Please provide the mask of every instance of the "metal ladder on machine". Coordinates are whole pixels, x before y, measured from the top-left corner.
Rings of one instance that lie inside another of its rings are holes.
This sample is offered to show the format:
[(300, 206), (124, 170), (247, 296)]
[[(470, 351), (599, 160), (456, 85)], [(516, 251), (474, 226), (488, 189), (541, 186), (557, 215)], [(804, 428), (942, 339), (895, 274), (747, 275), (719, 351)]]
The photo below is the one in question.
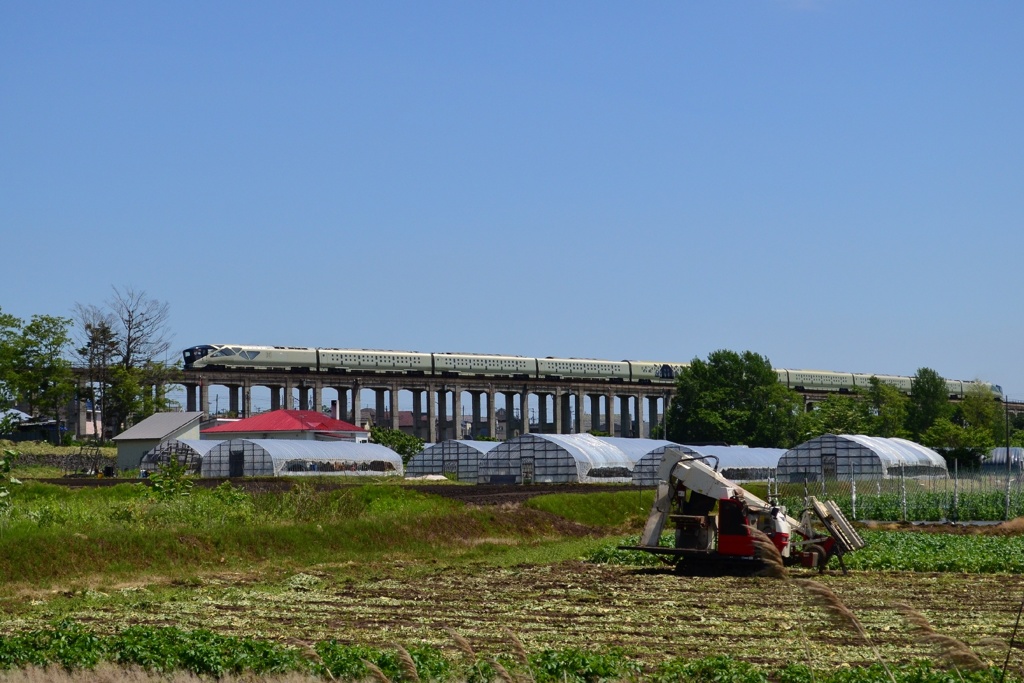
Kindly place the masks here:
[(836, 541), (837, 554), (840, 566), (844, 574), (848, 572), (842, 557), (845, 553), (861, 549), (866, 545), (864, 541), (846, 518), (836, 503), (830, 500), (820, 501), (815, 496), (808, 496), (811, 509), (829, 533)]

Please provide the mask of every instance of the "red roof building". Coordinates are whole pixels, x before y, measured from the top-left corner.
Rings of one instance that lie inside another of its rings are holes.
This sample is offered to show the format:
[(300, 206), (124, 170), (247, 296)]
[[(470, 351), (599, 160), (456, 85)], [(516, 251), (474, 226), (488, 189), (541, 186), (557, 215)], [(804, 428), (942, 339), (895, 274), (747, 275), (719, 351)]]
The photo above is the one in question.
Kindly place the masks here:
[(219, 425), (202, 430), (201, 439), (225, 439), (244, 438), (253, 439), (346, 440), (360, 442), (368, 442), (369, 432), (348, 422), (342, 421), (312, 410), (277, 410), (259, 414), (252, 417)]

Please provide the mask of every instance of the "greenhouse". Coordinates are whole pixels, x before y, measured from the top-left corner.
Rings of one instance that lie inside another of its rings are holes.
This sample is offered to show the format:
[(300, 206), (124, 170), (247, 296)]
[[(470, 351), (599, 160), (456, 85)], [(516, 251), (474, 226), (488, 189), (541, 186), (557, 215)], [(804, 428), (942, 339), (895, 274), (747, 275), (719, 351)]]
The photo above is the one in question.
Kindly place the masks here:
[[(743, 446), (681, 446), (665, 442), (667, 447), (671, 447), (698, 458), (702, 458), (710, 466), (717, 469), (725, 477), (736, 482), (766, 480), (776, 468), (786, 449), (764, 448), (751, 448)], [(633, 473), (633, 483), (639, 486), (655, 486), (658, 482), (658, 471), (664, 452), (665, 446), (646, 455), (638, 461)]]
[[(1006, 457), (1007, 449), (1005, 446), (991, 449), (987, 455), (982, 458), (981, 465), (984, 471), (1006, 472), (1007, 468), (1007, 459)], [(1024, 448), (1018, 447), (1009, 447), (1010, 459), (1010, 466), (1014, 472), (1020, 472), (1021, 468), (1024, 463)]]
[(527, 434), (499, 444), (479, 460), (478, 483), (487, 484), (556, 483), (631, 483), (634, 462), (618, 447), (600, 438), (587, 434), (560, 435), (552, 434)]
[(162, 442), (144, 454), (140, 464), (140, 471), (149, 472), (154, 472), (174, 458), (179, 464), (183, 465), (188, 473), (199, 473), (203, 456), (223, 441), (191, 439), (169, 439)]
[(407, 463), (405, 472), (407, 477), (431, 475), (454, 475), (457, 481), (473, 483), (478, 482), (478, 461), (488, 452), (499, 445), (499, 442), (491, 441), (461, 440), (447, 440), (427, 447)]
[(875, 479), (904, 476), (909, 477), (947, 477), (946, 461), (936, 452), (919, 444), (899, 438), (888, 438), (859, 435), (838, 435), (826, 434), (804, 443), (786, 452), (779, 461), (777, 473), (779, 481), (797, 482), (831, 480)]
[(217, 444), (202, 458), (201, 477), (280, 476), (315, 476), (320, 475), (341, 476), (402, 476), (403, 468), (401, 457), (392, 450), (377, 444), (336, 441), (287, 440), (277, 439), (234, 439)]

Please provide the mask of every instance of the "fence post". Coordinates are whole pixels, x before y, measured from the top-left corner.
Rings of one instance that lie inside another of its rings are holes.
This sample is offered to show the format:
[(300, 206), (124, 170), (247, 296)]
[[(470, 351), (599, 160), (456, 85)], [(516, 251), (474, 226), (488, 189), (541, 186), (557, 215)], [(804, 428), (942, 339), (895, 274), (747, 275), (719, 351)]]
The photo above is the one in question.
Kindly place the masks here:
[(954, 487), (951, 518), (954, 523), (958, 522), (959, 487), (958, 468), (958, 459), (954, 459)]
[(1004, 520), (1010, 520), (1010, 513), (1011, 501), (1010, 497), (1011, 489), (1011, 479), (1008, 475), (1006, 482), (1005, 499), (1005, 511)]
[(857, 511), (856, 506), (857, 500), (856, 479), (852, 477), (851, 482), (851, 514), (853, 519), (856, 520), (857, 518)]
[(906, 491), (905, 470), (905, 466), (901, 463), (900, 470), (900, 481), (901, 501), (902, 521), (907, 521), (907, 500)]

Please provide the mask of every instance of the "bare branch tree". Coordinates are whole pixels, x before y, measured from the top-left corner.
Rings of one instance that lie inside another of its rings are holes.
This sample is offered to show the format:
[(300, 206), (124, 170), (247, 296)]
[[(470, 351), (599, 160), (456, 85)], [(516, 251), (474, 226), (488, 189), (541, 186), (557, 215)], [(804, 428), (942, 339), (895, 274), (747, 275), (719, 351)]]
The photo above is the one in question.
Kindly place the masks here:
[(149, 297), (146, 292), (129, 287), (121, 289), (115, 286), (113, 297), (106, 303), (120, 324), (119, 347), (119, 363), (126, 369), (142, 367), (150, 363), (159, 362), (170, 347), (169, 312), (169, 304)]

